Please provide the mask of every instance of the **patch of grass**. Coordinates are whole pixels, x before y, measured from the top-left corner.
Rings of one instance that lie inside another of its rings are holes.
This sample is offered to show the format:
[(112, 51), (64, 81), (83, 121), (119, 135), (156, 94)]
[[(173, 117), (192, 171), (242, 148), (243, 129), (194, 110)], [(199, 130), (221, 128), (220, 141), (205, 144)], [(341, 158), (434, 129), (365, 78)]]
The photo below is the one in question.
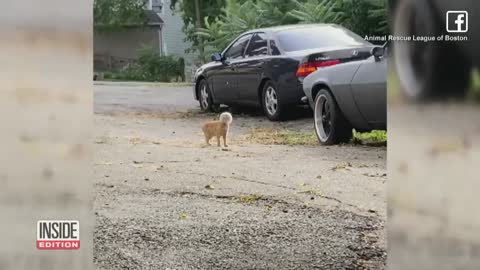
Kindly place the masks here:
[[(304, 132), (292, 131), (285, 129), (278, 129), (270, 128), (268, 129), (252, 129), (246, 137), (247, 141), (253, 143), (271, 145), (318, 145), (319, 143), (316, 135), (314, 131), (310, 132)], [(375, 130), (371, 132), (362, 133), (354, 131), (352, 143), (357, 144), (380, 144), (382, 145), (386, 143), (387, 135), (385, 131)]]
[(354, 131), (353, 142), (356, 143), (363, 144), (367, 143), (386, 142), (387, 140), (387, 135), (386, 131), (380, 130), (374, 130), (374, 131), (362, 133)]
[(244, 195), (239, 197), (238, 200), (243, 203), (252, 204), (258, 201), (261, 197), (257, 195), (253, 194), (249, 195)]
[(272, 145), (318, 145), (318, 140), (314, 132), (304, 132), (292, 131), (285, 129), (275, 129), (271, 128), (269, 129), (252, 129), (246, 138), (248, 142), (254, 143)]
[(199, 109), (194, 109), (196, 110), (189, 110), (186, 112), (180, 112), (179, 114), (180, 118), (190, 118), (198, 116), (207, 116), (217, 119), (218, 117), (217, 113), (208, 112), (204, 112)]
[(123, 76), (120, 72), (116, 71), (104, 71), (106, 72), (101, 72), (99, 73), (99, 77), (97, 78), (97, 82), (103, 82), (101, 81), (110, 82), (130, 82), (154, 86), (165, 86), (174, 87), (191, 86), (194, 84), (191, 82), (186, 81), (182, 82), (183, 81), (177, 82), (178, 81), (164, 82), (144, 80), (133, 79)]
[(145, 144), (150, 143), (148, 139), (139, 137), (127, 137), (130, 143), (134, 145), (141, 144)]

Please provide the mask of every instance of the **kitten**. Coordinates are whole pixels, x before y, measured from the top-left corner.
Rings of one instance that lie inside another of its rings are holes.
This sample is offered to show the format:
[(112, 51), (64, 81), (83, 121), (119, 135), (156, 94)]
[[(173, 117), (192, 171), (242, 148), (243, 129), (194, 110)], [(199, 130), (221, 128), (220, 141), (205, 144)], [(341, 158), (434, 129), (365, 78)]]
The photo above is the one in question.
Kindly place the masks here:
[(216, 137), (217, 141), (217, 145), (220, 146), (220, 136), (223, 140), (224, 147), (228, 147), (227, 142), (227, 136), (229, 129), (231, 122), (232, 124), (233, 118), (229, 112), (225, 112), (220, 115), (219, 120), (207, 122), (203, 124), (202, 129), (205, 136), (206, 144), (209, 145), (211, 144), (209, 142), (212, 137)]

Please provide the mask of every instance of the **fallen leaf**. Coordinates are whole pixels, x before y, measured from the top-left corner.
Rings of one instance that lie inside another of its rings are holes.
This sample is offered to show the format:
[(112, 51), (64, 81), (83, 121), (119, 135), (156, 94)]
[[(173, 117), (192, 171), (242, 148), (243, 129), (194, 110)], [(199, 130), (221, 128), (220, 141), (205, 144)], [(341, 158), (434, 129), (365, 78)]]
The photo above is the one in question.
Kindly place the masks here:
[(352, 167), (352, 165), (348, 162), (343, 162), (336, 165), (336, 166), (331, 169), (335, 171), (336, 170), (344, 169), (348, 169), (348, 167)]
[(95, 139), (94, 143), (97, 144), (103, 144), (107, 143), (107, 138), (105, 137), (101, 137), (103, 138), (99, 138)]

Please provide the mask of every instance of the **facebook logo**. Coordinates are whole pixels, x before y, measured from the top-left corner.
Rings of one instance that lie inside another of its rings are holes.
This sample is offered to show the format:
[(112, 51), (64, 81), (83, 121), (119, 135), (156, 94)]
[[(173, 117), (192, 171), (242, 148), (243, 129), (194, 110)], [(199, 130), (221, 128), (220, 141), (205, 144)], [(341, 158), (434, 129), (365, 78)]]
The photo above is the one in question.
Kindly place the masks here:
[(447, 32), (454, 33), (464, 33), (468, 31), (468, 12), (466, 11), (448, 11), (446, 14), (446, 24)]

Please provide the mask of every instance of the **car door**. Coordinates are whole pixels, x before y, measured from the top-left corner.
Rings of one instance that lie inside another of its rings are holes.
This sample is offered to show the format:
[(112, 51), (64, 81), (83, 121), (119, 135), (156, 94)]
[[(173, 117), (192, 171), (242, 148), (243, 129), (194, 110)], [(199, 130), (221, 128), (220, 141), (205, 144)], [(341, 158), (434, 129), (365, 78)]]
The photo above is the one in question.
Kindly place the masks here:
[(241, 36), (235, 41), (226, 49), (222, 55), (222, 65), (216, 68), (214, 73), (212, 77), (213, 78), (213, 82), (215, 101), (218, 103), (225, 103), (223, 104), (235, 103), (237, 100), (237, 77), (235, 64), (240, 60), (244, 59), (244, 51), (252, 35), (253, 34), (247, 34)]
[(242, 103), (257, 104), (259, 103), (258, 96), (258, 88), (262, 78), (263, 67), (265, 63), (266, 57), (268, 57), (268, 37), (266, 33), (258, 32), (253, 35), (245, 51), (244, 59), (236, 63), (237, 77), (238, 85), (237, 90), (239, 99)]
[(373, 56), (366, 60), (359, 68), (353, 78), (351, 83), (352, 91), (355, 101), (361, 113), (370, 125), (374, 128), (382, 129), (385, 128), (386, 122), (386, 93), (387, 85), (386, 81), (387, 71), (387, 59), (386, 54), (384, 56), (377, 60)]

